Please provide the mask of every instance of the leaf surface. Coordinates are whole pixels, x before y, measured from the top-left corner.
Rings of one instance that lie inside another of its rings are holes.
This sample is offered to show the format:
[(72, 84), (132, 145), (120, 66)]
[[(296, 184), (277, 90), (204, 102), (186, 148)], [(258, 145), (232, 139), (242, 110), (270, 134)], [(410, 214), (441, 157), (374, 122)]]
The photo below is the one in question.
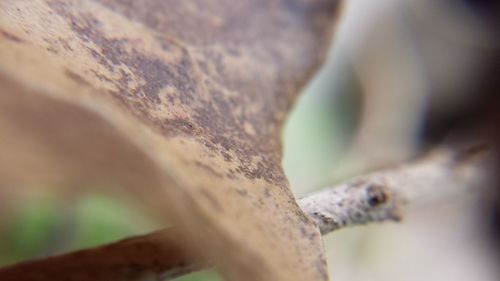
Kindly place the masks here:
[(281, 166), (281, 130), (286, 117), (299, 91), (324, 59), (338, 7), (337, 0), (233, 1), (229, 0), (191, 1), (120, 1), (116, 0), (66, 1), (1, 1), (0, 9), (0, 133), (4, 136), (0, 142), (0, 185), (4, 188), (44, 183), (56, 186), (72, 187), (71, 192), (79, 192), (84, 186), (95, 185), (113, 186), (160, 216), (165, 216), (186, 233), (195, 252), (216, 262), (227, 280), (327, 280), (327, 272), (319, 230), (297, 206)]

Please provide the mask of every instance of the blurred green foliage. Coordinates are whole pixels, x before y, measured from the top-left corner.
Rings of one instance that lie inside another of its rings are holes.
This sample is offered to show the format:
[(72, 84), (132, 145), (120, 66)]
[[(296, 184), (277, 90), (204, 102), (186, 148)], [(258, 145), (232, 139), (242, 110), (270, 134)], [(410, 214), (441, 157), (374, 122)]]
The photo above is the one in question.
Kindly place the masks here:
[[(160, 227), (123, 203), (104, 196), (92, 195), (79, 200), (73, 204), (69, 203), (62, 204), (48, 198), (39, 198), (27, 200), (0, 233), (0, 266), (40, 257), (56, 254), (68, 251), (97, 246), (119, 240), (130, 236), (153, 231)], [(187, 275), (177, 279), (177, 281), (213, 281), (220, 280), (214, 271), (207, 270)]]
[(305, 89), (288, 118), (284, 132), (284, 152), (283, 167), (295, 194), (300, 197), (318, 188), (323, 187), (337, 180), (334, 176), (333, 170), (341, 162), (351, 143), (358, 125), (361, 99), (360, 92), (360, 86), (350, 62), (343, 60), (342, 56), (332, 52), (330, 55), (331, 59), (336, 58), (340, 63), (336, 64), (328, 63), (314, 78)]
[(101, 196), (93, 196), (87, 198), (80, 203), (75, 214), (75, 218), (77, 231), (74, 240), (74, 246), (77, 248), (86, 248), (104, 244), (126, 237), (156, 230), (160, 226), (156, 226), (153, 222), (149, 221), (143, 216), (133, 211), (124, 204)]
[(7, 264), (20, 261), (25, 259), (55, 254), (66, 251), (95, 246), (111, 242), (132, 235), (153, 230), (155, 225), (115, 200), (101, 196), (93, 195), (80, 200), (74, 204), (62, 204), (48, 198), (28, 199), (13, 217), (7, 225), (3, 227), (4, 231), (0, 235), (0, 264)]
[(46, 242), (50, 240), (51, 230), (55, 227), (57, 214), (53, 204), (46, 201), (42, 201), (35, 204), (27, 204), (17, 216), (13, 218), (6, 228), (5, 233), (2, 233), (0, 241), (0, 264), (8, 264), (32, 257), (36, 257), (43, 253), (46, 246)]

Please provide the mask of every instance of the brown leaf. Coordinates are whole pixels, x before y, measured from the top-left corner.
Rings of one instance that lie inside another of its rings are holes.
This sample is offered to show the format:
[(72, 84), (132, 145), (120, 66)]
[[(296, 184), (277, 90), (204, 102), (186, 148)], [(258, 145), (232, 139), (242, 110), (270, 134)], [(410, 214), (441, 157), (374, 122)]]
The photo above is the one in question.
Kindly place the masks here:
[(64, 1), (31, 1), (3, 1), (0, 5), (0, 149), (0, 184), (4, 189), (42, 183), (53, 186), (71, 187), (71, 192), (81, 192), (85, 186), (111, 184), (160, 216), (165, 215), (193, 241), (193, 251), (220, 264), (221, 272), (228, 280), (326, 280), (327, 274), (321, 239), (318, 229), (297, 206), (281, 166), (281, 128), (299, 90), (319, 66), (326, 52), (338, 6), (338, 0), (233, 1), (229, 0), (194, 1), (120, 1), (116, 0)]

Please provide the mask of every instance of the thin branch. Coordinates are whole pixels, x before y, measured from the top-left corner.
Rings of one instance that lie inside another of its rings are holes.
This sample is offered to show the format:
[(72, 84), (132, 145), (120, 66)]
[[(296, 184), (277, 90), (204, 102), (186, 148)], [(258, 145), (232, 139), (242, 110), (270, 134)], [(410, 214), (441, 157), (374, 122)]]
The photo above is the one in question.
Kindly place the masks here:
[(456, 195), (462, 195), (470, 189), (478, 189), (484, 185), (489, 177), (485, 166), (486, 152), (490, 150), (482, 145), (460, 149), (452, 148), (442, 148), (415, 162), (393, 169), (378, 171), (358, 177), (341, 184), (317, 192), (299, 200), (299, 205), (317, 224), (323, 235), (346, 226), (365, 224), (370, 222), (397, 221), (401, 220), (403, 205), (417, 205), (434, 199)]
[[(468, 189), (481, 187), (487, 178), (483, 164), (485, 148), (480, 146), (457, 150), (441, 149), (418, 161), (398, 168), (375, 172), (326, 189), (303, 198), (298, 201), (303, 210), (316, 222), (323, 235), (342, 227), (384, 221), (398, 221), (401, 217), (403, 205), (414, 205), (438, 197), (445, 197), (464, 194)], [(26, 262), (0, 269), (0, 281), (44, 281), (55, 280), (82, 281), (107, 281), (111, 280), (130, 281), (167, 280), (202, 268), (204, 264), (188, 254), (180, 237), (172, 228), (158, 232), (132, 238), (108, 245), (35, 261)]]
[(56, 280), (77, 281), (109, 281), (113, 280), (130, 281), (168, 280), (203, 268), (200, 263), (189, 254), (180, 243), (179, 234), (171, 228), (146, 235), (131, 238), (107, 245), (43, 259), (25, 262), (6, 267), (0, 269), (0, 281), (52, 281)]

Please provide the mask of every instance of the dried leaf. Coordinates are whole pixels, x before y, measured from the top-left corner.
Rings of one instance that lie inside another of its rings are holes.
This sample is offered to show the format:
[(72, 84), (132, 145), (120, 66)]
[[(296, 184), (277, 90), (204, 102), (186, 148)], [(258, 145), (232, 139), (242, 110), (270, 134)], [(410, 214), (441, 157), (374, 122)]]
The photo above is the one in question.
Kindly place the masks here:
[(221, 273), (229, 280), (327, 280), (327, 273), (319, 230), (297, 206), (281, 166), (281, 128), (299, 90), (319, 66), (325, 55), (338, 6), (338, 0), (220, 1), (120, 1), (116, 0), (70, 1), (30, 1), (1, 1), (0, 6), (0, 102), (0, 186), (5, 190), (12, 186), (28, 186), (41, 183), (64, 187), (71, 186), (71, 192), (80, 192), (84, 186), (110, 184), (130, 195), (161, 216), (166, 216), (193, 241), (193, 251), (220, 264)]

